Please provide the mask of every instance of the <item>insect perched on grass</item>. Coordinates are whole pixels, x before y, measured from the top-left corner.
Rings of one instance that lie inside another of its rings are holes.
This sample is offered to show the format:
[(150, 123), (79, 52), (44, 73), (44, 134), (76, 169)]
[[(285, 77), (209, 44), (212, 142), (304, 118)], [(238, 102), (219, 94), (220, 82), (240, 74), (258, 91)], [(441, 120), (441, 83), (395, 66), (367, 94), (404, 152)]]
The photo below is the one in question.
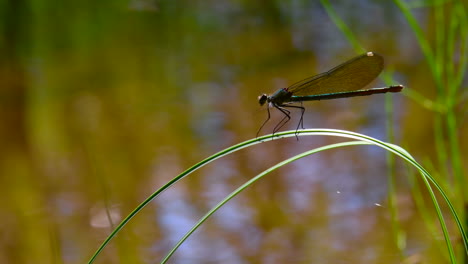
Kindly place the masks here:
[[(281, 88), (271, 95), (263, 94), (257, 98), (261, 106), (268, 102), (268, 117), (257, 132), (257, 138), (259, 133), (264, 126), (270, 119), (270, 113), (269, 108), (273, 107), (281, 111), (284, 115), (283, 119), (274, 127), (273, 134), (275, 133), (291, 119), (290, 112), (287, 108), (296, 108), (301, 110), (301, 117), (296, 130), (296, 138), (299, 127), (303, 128), (303, 116), (306, 109), (302, 106), (302, 101), (308, 101), (333, 99), (360, 96), (364, 96), (381, 93), (394, 92), (399, 92), (403, 89), (402, 85), (379, 88), (362, 89), (379, 75), (383, 68), (384, 61), (382, 56), (372, 52), (371, 51), (351, 59), (326, 72), (313, 76), (298, 82), (286, 88)], [(301, 105), (291, 105), (299, 101)]]

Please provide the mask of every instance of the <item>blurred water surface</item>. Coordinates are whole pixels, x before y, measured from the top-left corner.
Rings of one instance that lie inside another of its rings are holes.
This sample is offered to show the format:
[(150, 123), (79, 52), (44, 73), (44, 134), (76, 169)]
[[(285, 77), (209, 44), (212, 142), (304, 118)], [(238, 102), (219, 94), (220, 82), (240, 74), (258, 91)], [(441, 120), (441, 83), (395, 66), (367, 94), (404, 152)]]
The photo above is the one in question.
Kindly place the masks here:
[[(257, 97), (329, 69), (357, 54), (332, 22), (319, 1), (239, 1), (229, 0), (203, 1), (183, 0), (77, 1), (73, 2), (5, 0), (0, 8), (3, 16), (1, 46), (1, 118), (0, 185), (1, 194), (0, 263), (82, 263), (87, 260), (117, 223), (151, 193), (191, 165), (228, 146), (253, 137), (268, 114), (258, 105)], [(353, 147), (314, 155), (289, 165), (265, 178), (229, 203), (188, 240), (174, 256), (171, 263), (399, 263), (408, 258), (424, 257), (424, 263), (439, 263), (444, 259), (439, 239), (431, 236), (414, 207), (407, 171), (397, 162), (399, 220), (402, 228), (407, 233), (403, 253), (397, 248), (387, 204), (387, 169), (385, 153), (374, 147)], [(156, 263), (205, 212), (235, 188), (273, 164), (302, 151), (339, 140), (322, 137), (303, 137), (298, 141), (293, 138), (260, 145), (223, 158), (175, 185), (133, 219), (98, 259), (96, 263)], [(403, 16), (391, 1), (333, 1), (332, 5), (367, 50), (377, 52), (385, 57), (387, 70), (392, 71), (396, 82), (431, 96), (434, 92), (423, 57)], [(351, 130), (387, 140), (384, 94), (370, 97), (305, 103), (304, 125), (308, 128), (331, 128)], [(395, 143), (404, 145), (422, 158), (431, 158), (431, 116), (401, 94), (393, 94)], [(429, 27), (433, 22), (428, 9), (413, 10), (422, 24)], [(261, 133), (269, 133), (282, 116), (273, 111), (272, 121)], [(300, 114), (294, 112), (293, 119), (284, 129), (295, 129)], [(373, 87), (385, 86), (378, 79)]]

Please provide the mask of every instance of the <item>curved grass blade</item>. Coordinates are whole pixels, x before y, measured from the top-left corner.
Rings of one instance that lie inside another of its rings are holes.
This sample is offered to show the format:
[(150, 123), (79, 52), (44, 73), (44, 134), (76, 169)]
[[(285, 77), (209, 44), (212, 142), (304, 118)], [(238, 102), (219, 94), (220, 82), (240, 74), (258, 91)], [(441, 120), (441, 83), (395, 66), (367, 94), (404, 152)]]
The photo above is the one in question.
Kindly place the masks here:
[[(270, 172), (286, 164), (311, 154), (321, 151), (342, 146), (364, 144), (370, 144), (378, 146), (390, 151), (408, 162), (417, 168), (421, 174), (435, 207), (444, 236), (451, 261), (451, 263), (456, 263), (454, 251), (450, 240), (445, 221), (442, 214), (436, 198), (428, 179), (433, 183), (442, 195), (450, 208), (462, 235), (465, 247), (465, 251), (468, 252), (467, 239), (463, 227), (453, 206), (444, 191), (431, 175), (415, 161), (415, 159), (404, 149), (394, 144), (386, 143), (376, 139), (356, 133), (346, 131), (342, 131), (327, 129), (321, 130), (316, 129), (312, 130), (305, 130), (298, 132), (301, 134), (339, 136), (361, 140), (330, 145), (315, 149), (302, 153), (277, 164), (261, 173), (244, 184), (230, 194), (207, 213), (190, 229), (166, 256), (161, 263), (166, 263), (168, 259), (172, 256), (179, 246), (206, 220), (223, 205), (253, 183)], [(278, 136), (291, 136), (292, 131), (279, 133)]]
[(369, 145), (372, 143), (361, 141), (349, 141), (351, 142), (346, 142), (328, 145), (304, 152), (281, 162), (273, 166), (259, 174), (242, 185), (232, 192), (221, 201), (215, 206), (207, 213), (184, 235), (164, 258), (161, 262), (161, 264), (166, 263), (169, 259), (175, 252), (185, 241), (188, 237), (194, 233), (196, 229), (202, 225), (205, 221), (219, 209), (230, 200), (236, 196), (245, 189), (269, 173), (285, 165), (302, 158), (316, 153), (322, 151), (334, 148), (356, 145)]
[[(270, 141), (282, 138), (293, 137), (297, 136), (316, 135), (323, 135), (349, 138), (368, 142), (376, 145), (388, 150), (401, 157), (414, 166), (424, 175), (423, 179), (431, 195), (433, 201), (437, 202), (428, 179), (432, 182), (447, 203), (452, 214), (461, 233), (466, 252), (468, 253), (468, 239), (457, 214), (452, 204), (449, 200), (446, 194), (434, 178), (420, 165), (412, 157), (407, 155), (407, 152), (398, 147), (361, 134), (348, 131), (331, 129), (307, 129), (299, 131), (288, 131), (282, 132), (272, 135), (266, 135), (258, 138), (245, 141), (231, 147), (225, 149), (207, 158), (191, 167), (174, 178), (151, 195), (131, 212), (115, 229), (104, 241), (90, 259), (87, 263), (93, 263), (96, 258), (109, 243), (133, 217), (155, 198), (160, 194), (178, 181), (211, 162), (224, 156), (250, 146), (266, 141)], [(440, 209), (436, 202), (435, 206), (444, 234), (445, 239), (449, 242), (448, 233)], [(454, 251), (450, 246), (450, 252)]]

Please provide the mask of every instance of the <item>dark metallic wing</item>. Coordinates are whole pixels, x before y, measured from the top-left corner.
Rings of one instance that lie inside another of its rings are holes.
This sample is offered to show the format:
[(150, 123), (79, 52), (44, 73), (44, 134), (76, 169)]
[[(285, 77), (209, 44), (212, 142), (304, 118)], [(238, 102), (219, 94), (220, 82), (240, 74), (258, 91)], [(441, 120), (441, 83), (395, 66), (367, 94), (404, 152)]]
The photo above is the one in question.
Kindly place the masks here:
[(382, 71), (384, 62), (383, 57), (373, 52), (368, 52), (349, 60), (324, 73), (305, 79), (294, 84), (286, 89), (295, 96), (300, 96), (339, 93), (360, 90), (367, 85), (379, 75)]

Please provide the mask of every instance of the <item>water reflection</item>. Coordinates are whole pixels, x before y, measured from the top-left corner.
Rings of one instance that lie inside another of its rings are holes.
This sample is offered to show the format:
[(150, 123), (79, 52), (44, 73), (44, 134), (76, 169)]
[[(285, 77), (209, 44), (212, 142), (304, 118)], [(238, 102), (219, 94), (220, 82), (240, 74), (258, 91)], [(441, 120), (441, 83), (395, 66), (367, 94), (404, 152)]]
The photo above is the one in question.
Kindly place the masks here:
[[(356, 54), (318, 1), (135, 1), (124, 2), (116, 1), (80, 2), (64, 6), (54, 2), (8, 1), (3, 5), (5, 37), (1, 49), (6, 58), (0, 65), (2, 151), (0, 155), (3, 233), (0, 243), (0, 263), (58, 262), (81, 263), (87, 259), (109, 233), (111, 224), (129, 213), (150, 194), (185, 169), (223, 148), (253, 137), (267, 114), (258, 107), (257, 97), (334, 66)], [(409, 196), (408, 172), (396, 164), (398, 188), (401, 229), (408, 233), (405, 248), (399, 249), (396, 245), (387, 199), (387, 166), (384, 152), (371, 147), (353, 147), (312, 156), (289, 165), (267, 176), (227, 204), (185, 243), (174, 257), (174, 263), (398, 263), (417, 254), (427, 263), (443, 263), (444, 256), (438, 242), (429, 233)], [(158, 261), (204, 213), (241, 184), (277, 162), (308, 149), (337, 141), (330, 138), (301, 138), (299, 142), (292, 138), (259, 145), (225, 157), (183, 180), (159, 197), (127, 226), (98, 259), (97, 263), (153, 263)], [(413, 36), (402, 15), (390, 1), (363, 1), (334, 1), (333, 7), (366, 49), (382, 53), (388, 62), (386, 67), (403, 83), (415, 89), (433, 87)], [(385, 96), (307, 103), (304, 126), (348, 129), (386, 140)], [(404, 142), (430, 160), (435, 152), (430, 141), (432, 126), (432, 116), (401, 95), (393, 96), (394, 127), (397, 142)], [(435, 24), (429, 10), (418, 9), (418, 17), (422, 23)], [(285, 129), (295, 128), (299, 115), (295, 113)], [(273, 128), (265, 127), (266, 134)]]

